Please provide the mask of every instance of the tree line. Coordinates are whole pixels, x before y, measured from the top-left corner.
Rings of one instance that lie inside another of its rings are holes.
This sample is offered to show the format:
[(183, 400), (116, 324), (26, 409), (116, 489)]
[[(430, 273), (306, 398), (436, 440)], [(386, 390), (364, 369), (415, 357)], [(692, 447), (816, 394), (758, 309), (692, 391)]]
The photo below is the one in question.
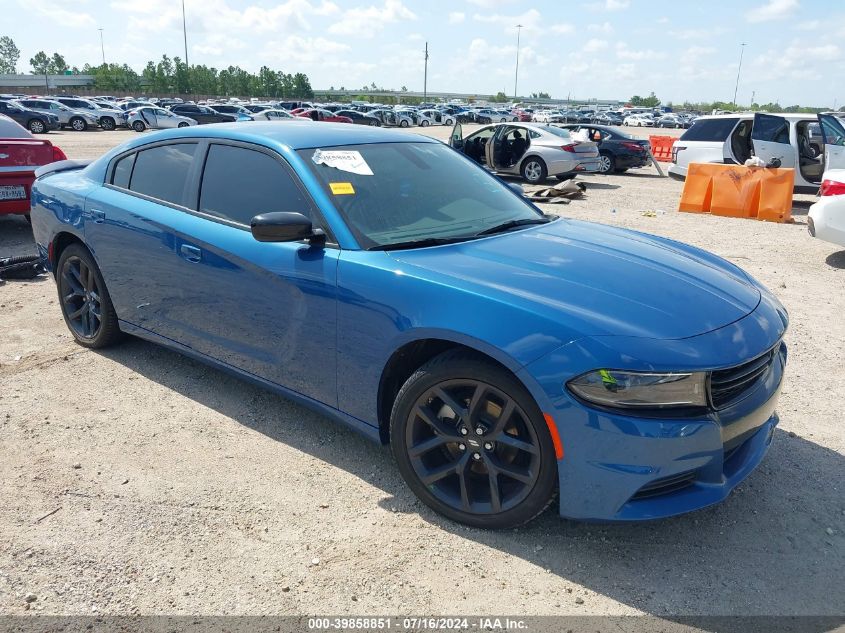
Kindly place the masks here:
[[(70, 67), (63, 56), (56, 52), (51, 55), (39, 50), (29, 61), (32, 74), (45, 76), (63, 74), (91, 74), (94, 78), (94, 87), (102, 92), (117, 91), (139, 93), (163, 93), (308, 99), (313, 98), (313, 90), (308, 76), (302, 73), (290, 74), (262, 66), (258, 73), (252, 73), (236, 65), (219, 70), (205, 65), (187, 65), (177, 56), (171, 58), (164, 54), (158, 62), (149, 61), (140, 74), (126, 64), (106, 63), (94, 66), (86, 64), (80, 69), (75, 66)], [(15, 74), (20, 56), (20, 51), (10, 37), (3, 35), (0, 39), (0, 74)]]

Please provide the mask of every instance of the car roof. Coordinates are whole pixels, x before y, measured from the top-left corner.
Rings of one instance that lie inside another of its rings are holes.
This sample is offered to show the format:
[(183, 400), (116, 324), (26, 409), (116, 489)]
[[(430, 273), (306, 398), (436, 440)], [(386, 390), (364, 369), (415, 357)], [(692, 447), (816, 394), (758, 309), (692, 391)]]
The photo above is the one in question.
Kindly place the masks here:
[(797, 120), (814, 119), (817, 115), (814, 113), (780, 113), (758, 112), (738, 112), (736, 113), (714, 115), (704, 115), (697, 117), (697, 120), (719, 119), (726, 118), (753, 118), (755, 114), (761, 114), (785, 118), (791, 120)]
[(6, 115), (0, 114), (0, 138), (9, 139), (21, 139), (34, 138), (28, 130)]
[(253, 121), (247, 122), (214, 124), (162, 131), (142, 137), (130, 145), (136, 147), (151, 142), (181, 138), (218, 138), (266, 145), (268, 141), (276, 145), (294, 150), (347, 145), (387, 143), (440, 143), (437, 139), (412, 133), (369, 126), (358, 126), (345, 123), (312, 122), (305, 125), (287, 126), (272, 122)]

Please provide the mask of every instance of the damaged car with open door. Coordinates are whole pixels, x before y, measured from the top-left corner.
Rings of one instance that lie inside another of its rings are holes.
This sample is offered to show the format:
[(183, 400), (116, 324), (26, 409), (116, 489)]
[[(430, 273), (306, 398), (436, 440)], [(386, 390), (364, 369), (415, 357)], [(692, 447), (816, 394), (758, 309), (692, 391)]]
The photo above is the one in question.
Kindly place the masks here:
[(673, 159), (668, 171), (671, 178), (685, 180), (689, 163), (706, 163), (743, 164), (754, 155), (768, 165), (795, 169), (794, 193), (813, 194), (819, 190), (825, 170), (845, 168), (845, 126), (835, 113), (820, 113), (816, 115), (803, 113), (745, 113), (699, 117), (673, 146)]
[(593, 142), (580, 142), (573, 139), (567, 130), (540, 124), (524, 123), (506, 123), (485, 126), (464, 138), (461, 123), (455, 123), (450, 139), (450, 146), (491, 170), (501, 175), (519, 176), (528, 183), (537, 184), (544, 182), (549, 176), (565, 180), (579, 173), (594, 173), (600, 171), (601, 166), (597, 145)]

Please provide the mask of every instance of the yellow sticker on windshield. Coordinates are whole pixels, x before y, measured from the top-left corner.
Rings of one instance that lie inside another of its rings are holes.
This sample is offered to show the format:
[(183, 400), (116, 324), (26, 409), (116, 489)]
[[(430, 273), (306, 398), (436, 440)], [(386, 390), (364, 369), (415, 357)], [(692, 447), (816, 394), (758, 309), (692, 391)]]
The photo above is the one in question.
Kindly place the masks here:
[(355, 194), (354, 188), (350, 182), (332, 182), (329, 183), (331, 191), (335, 195), (350, 195)]

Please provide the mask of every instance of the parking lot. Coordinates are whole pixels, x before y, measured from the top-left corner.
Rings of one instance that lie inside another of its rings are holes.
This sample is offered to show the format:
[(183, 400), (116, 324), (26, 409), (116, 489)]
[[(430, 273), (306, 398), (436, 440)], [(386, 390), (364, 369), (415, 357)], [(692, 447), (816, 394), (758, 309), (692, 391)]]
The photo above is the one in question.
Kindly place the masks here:
[[(289, 401), (147, 342), (134, 339), (99, 353), (75, 345), (60, 316), (53, 280), (9, 281), (0, 287), (0, 555), (0, 610), (11, 615), (30, 609), (45, 613), (297, 614), (454, 613), (721, 615), (840, 615), (845, 601), (845, 445), (840, 378), (845, 350), (845, 251), (807, 235), (805, 217), (813, 196), (796, 196), (791, 225), (676, 212), (682, 185), (648, 168), (621, 174), (585, 176), (586, 197), (566, 205), (541, 205), (546, 212), (654, 233), (708, 249), (744, 268), (775, 292), (790, 312), (790, 360), (779, 409), (781, 422), (766, 460), (724, 504), (675, 519), (635, 525), (589, 525), (561, 520), (552, 508), (524, 529), (491, 533), (450, 523), (419, 503), (401, 480), (389, 451)], [(48, 137), (72, 159), (94, 158), (136, 133), (119, 131), (53, 132)], [(34, 252), (29, 225), (20, 217), (0, 217), (0, 257)], [(449, 127), (416, 130), (446, 140)], [(647, 137), (649, 129), (627, 131)]]

